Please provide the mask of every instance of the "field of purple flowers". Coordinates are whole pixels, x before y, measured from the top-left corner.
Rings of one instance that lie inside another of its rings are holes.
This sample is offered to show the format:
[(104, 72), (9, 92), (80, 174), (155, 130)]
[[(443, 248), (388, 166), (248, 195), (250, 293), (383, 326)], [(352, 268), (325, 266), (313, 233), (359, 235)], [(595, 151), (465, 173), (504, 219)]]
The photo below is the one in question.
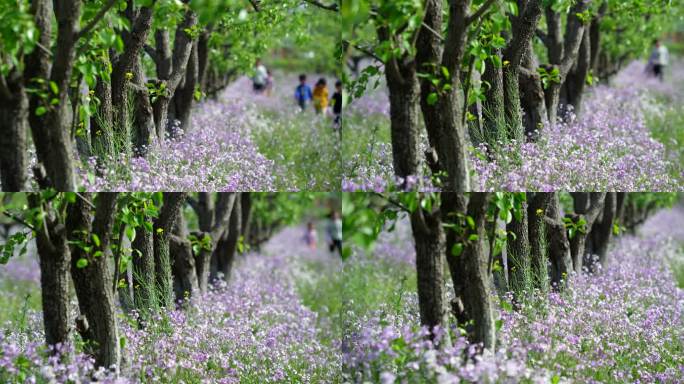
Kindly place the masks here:
[[(571, 116), (564, 122), (551, 127), (544, 127), (538, 140), (533, 143), (502, 142), (497, 148), (489, 148), (484, 145), (470, 149), (469, 167), (474, 181), (471, 188), (478, 191), (501, 190), (593, 190), (666, 191), (680, 190), (684, 173), (681, 164), (681, 123), (684, 76), (684, 67), (680, 61), (669, 70), (667, 81), (662, 83), (644, 74), (644, 62), (633, 62), (617, 75), (610, 86), (600, 85), (592, 88), (584, 100), (583, 113), (578, 119)], [(345, 125), (346, 132), (344, 147), (344, 164), (343, 191), (385, 190), (389, 184), (394, 184), (391, 149), (389, 135), (389, 104), (386, 90), (382, 88), (370, 92), (351, 105)], [(430, 189), (429, 172), (424, 165), (424, 174), (416, 176), (417, 188)], [(427, 136), (422, 138), (420, 153), (427, 147)]]
[(181, 133), (163, 143), (153, 143), (146, 157), (119, 157), (98, 170), (95, 157), (80, 169), (80, 183), (89, 191), (171, 190), (184, 191), (208, 190), (219, 191), (332, 190), (338, 189), (340, 179), (337, 170), (339, 141), (329, 118), (316, 116), (310, 111), (299, 113), (292, 95), (297, 79), (294, 75), (276, 74), (272, 96), (258, 95), (253, 92), (249, 78), (241, 77), (219, 94), (215, 100), (209, 99), (200, 102), (195, 108), (191, 117), (191, 130)]
[[(450, 345), (439, 345), (444, 339), (439, 337), (433, 342), (426, 338), (427, 330), (420, 328), (415, 282), (411, 279), (414, 256), (408, 224), (398, 225), (395, 233), (384, 233), (372, 256), (357, 254), (349, 261), (345, 278), (358, 286), (358, 280), (365, 279), (365, 286), (382, 287), (379, 295), (359, 291), (351, 292), (347, 300), (354, 309), (346, 320), (349, 331), (343, 343), (343, 370), (345, 379), (352, 382), (411, 383), (458, 383), (463, 381), (486, 383), (563, 383), (588, 382), (679, 383), (684, 375), (684, 281), (682, 275), (684, 236), (684, 208), (680, 206), (653, 215), (635, 235), (624, 235), (616, 239), (609, 253), (610, 264), (596, 275), (575, 277), (572, 288), (559, 293), (548, 293), (548, 300), (529, 301), (515, 311), (507, 298), (500, 298), (497, 325), (499, 340), (496, 351), (477, 356), (475, 347), (458, 335)], [(359, 270), (365, 271), (364, 278), (357, 277)]]
[(79, 346), (62, 347), (66, 352), (74, 348), (67, 359), (46, 356), (42, 346), (43, 340), (40, 313), (35, 307), (35, 296), (39, 296), (37, 285), (40, 273), (32, 258), (14, 259), (0, 270), (0, 285), (3, 290), (0, 341), (0, 382), (25, 383), (78, 383), (96, 381), (111, 383), (161, 382), (170, 383), (219, 383), (338, 382), (340, 375), (339, 343), (335, 342), (320, 315), (309, 308), (301, 299), (297, 281), (316, 275), (316, 271), (309, 269), (313, 264), (332, 265), (339, 261), (325, 250), (314, 251), (306, 248), (301, 240), (303, 228), (287, 228), (276, 235), (257, 252), (251, 252), (240, 258), (229, 284), (216, 286), (212, 291), (183, 310), (176, 310), (160, 315), (141, 330), (123, 312), (120, 332), (127, 351), (120, 369), (122, 375), (117, 379), (103, 372), (93, 372), (93, 361), (79, 352)]

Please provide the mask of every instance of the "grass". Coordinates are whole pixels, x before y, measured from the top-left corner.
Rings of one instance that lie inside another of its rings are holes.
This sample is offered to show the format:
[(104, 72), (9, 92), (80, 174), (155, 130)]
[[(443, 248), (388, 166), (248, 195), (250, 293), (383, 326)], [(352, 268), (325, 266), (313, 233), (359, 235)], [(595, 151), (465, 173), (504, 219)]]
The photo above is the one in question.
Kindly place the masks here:
[(261, 153), (281, 167), (276, 175), (276, 186), (277, 190), (288, 189), (294, 184), (300, 189), (319, 191), (338, 190), (341, 180), (339, 145), (339, 137), (333, 128), (332, 119), (316, 115), (310, 110), (303, 113), (291, 114), (282, 113), (277, 111), (263, 111), (263, 118), (270, 128), (253, 131), (253, 137)]
[(28, 326), (27, 322), (28, 312), (33, 311), (38, 311), (42, 308), (40, 291), (34, 282), (26, 281), (18, 281), (4, 278), (0, 280), (0, 290), (2, 294), (0, 298), (0, 324), (11, 324), (20, 330), (24, 330)]
[[(665, 147), (668, 158), (672, 158), (676, 164), (684, 164), (684, 107), (673, 105), (665, 109), (665, 112), (659, 116), (649, 116), (647, 122), (651, 130), (653, 138), (662, 143)], [(672, 176), (680, 177), (681, 175), (676, 174)], [(677, 169), (672, 171), (677, 174)]]

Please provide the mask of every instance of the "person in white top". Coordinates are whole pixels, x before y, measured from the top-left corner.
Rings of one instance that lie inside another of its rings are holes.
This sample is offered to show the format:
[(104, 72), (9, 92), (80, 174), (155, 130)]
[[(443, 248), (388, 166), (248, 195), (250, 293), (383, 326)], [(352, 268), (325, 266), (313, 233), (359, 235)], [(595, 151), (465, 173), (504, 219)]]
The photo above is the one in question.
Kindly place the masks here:
[(266, 67), (262, 64), (261, 59), (257, 59), (255, 65), (255, 74), (253, 78), (253, 88), (256, 93), (262, 93), (265, 89), (267, 84), (268, 78), (268, 71)]
[(666, 47), (662, 45), (660, 41), (656, 39), (654, 42), (654, 48), (649, 59), (649, 62), (653, 72), (653, 75), (662, 81), (664, 80), (664, 68), (668, 65), (669, 59), (669, 53)]

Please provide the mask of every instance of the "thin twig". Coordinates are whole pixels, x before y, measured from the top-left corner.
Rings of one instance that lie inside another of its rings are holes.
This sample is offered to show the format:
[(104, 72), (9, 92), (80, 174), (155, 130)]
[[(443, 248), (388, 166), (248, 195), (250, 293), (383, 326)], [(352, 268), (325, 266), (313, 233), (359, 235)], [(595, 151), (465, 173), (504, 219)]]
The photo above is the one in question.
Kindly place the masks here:
[(109, 0), (109, 2), (102, 6), (102, 7), (89, 23), (78, 33), (76, 38), (77, 40), (90, 33), (91, 31), (104, 16), (113, 6), (118, 0)]

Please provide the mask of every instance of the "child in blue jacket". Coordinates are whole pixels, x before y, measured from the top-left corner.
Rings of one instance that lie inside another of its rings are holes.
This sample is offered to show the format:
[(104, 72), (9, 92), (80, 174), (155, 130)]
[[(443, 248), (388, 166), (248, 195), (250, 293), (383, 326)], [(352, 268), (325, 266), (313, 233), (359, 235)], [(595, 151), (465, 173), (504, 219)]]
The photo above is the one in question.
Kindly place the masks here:
[(306, 84), (307, 78), (305, 74), (299, 75), (300, 84), (296, 87), (294, 96), (296, 100), (302, 111), (306, 110), (306, 107), (313, 97), (311, 88)]

